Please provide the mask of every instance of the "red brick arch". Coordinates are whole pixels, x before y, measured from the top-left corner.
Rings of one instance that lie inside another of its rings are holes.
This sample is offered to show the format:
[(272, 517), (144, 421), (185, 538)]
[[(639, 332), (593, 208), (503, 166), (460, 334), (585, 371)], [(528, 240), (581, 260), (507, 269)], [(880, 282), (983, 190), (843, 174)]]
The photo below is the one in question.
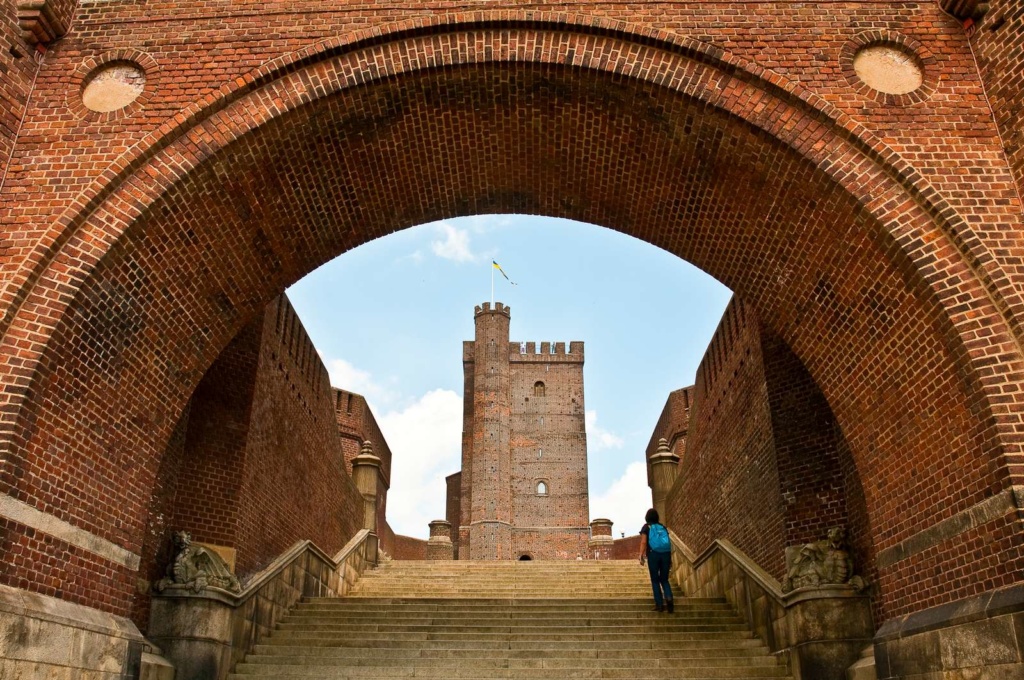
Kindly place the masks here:
[[(320, 264), (372, 238), (432, 219), (484, 212), (530, 212), (571, 218), (615, 228), (682, 256), (713, 274), (751, 302), (801, 357), (825, 393), (846, 435), (865, 488), (876, 550), (889, 548), (1010, 484), (1019, 420), (1020, 331), (1017, 294), (967, 225), (897, 154), (813, 94), (705, 43), (591, 18), (506, 12), (480, 15), (473, 23), (412, 22), (320, 44), (265, 65), (183, 111), (121, 159), (68, 209), (3, 292), (3, 482), (12, 496), (131, 551), (140, 549), (145, 505), (163, 446), (195, 384), (223, 346), (269, 298)], [(882, 612), (888, 616), (968, 595), (1018, 574), (1021, 560), (1010, 520), (998, 519), (981, 548), (970, 534), (881, 571)], [(29, 569), (14, 561), (2, 579), (123, 613), (130, 605), (132, 572), (81, 553), (74, 574), (64, 566)], [(13, 532), (8, 542), (39, 563), (65, 547)], [(978, 577), (967, 583), (943, 569), (968, 558)]]

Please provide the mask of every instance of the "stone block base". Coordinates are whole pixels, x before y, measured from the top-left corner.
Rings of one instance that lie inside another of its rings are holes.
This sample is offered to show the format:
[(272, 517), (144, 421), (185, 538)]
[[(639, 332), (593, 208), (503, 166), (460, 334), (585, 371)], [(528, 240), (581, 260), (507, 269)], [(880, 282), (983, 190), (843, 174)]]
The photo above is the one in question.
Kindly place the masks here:
[(166, 680), (173, 677), (174, 668), (152, 653), (144, 638), (130, 620), (80, 605), (6, 586), (0, 586), (0, 677), (9, 680), (115, 680), (140, 677), (144, 666), (144, 657), (149, 657), (151, 667), (158, 665), (170, 670), (170, 675), (149, 675), (150, 680)]
[(878, 680), (1018, 680), (1024, 677), (1024, 584), (988, 592), (977, 597), (931, 608), (884, 624), (875, 638), (875, 655)]

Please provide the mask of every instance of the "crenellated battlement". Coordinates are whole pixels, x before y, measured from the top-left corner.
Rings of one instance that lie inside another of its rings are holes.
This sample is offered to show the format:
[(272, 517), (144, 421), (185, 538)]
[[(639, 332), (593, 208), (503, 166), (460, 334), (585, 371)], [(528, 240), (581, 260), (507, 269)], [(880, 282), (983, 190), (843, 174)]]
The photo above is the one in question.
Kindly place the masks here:
[(509, 358), (511, 362), (549, 363), (551, 362), (570, 363), (584, 362), (584, 343), (580, 341), (572, 341), (567, 344), (563, 342), (523, 342), (511, 341), (509, 345)]
[(505, 305), (501, 302), (494, 302), (493, 310), (490, 302), (485, 302), (480, 305), (476, 305), (475, 310), (474, 317), (478, 317), (485, 314), (501, 314), (510, 318), (511, 307)]

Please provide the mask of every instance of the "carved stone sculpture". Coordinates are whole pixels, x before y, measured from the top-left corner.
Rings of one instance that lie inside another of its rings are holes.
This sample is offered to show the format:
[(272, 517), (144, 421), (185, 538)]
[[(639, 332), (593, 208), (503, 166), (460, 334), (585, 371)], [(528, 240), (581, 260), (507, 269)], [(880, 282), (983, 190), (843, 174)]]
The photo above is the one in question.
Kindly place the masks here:
[(208, 587), (215, 587), (234, 593), (242, 591), (240, 584), (220, 555), (201, 546), (193, 545), (190, 536), (187, 532), (181, 531), (174, 534), (174, 543), (177, 550), (176, 555), (167, 568), (167, 576), (156, 583), (154, 587), (158, 592), (162, 592), (168, 587), (174, 585), (187, 586), (197, 593)]
[(802, 588), (819, 588), (834, 585), (851, 585), (859, 592), (867, 586), (860, 576), (854, 575), (853, 561), (846, 547), (847, 532), (844, 528), (836, 527), (829, 530), (826, 540), (804, 545), (794, 559), (782, 584), (783, 593)]

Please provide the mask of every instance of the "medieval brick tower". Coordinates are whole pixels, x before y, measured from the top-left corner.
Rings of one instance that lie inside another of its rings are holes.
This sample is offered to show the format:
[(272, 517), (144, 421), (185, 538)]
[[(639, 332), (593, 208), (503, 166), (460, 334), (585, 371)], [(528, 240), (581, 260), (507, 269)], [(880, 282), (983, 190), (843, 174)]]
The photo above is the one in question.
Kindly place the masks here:
[(465, 382), (462, 469), (458, 498), (449, 503), (458, 518), (458, 559), (573, 559), (587, 554), (589, 510), (583, 378), (583, 342), (570, 342), (568, 353), (564, 343), (522, 343), (509, 341), (510, 309), (501, 303), (483, 305), (475, 308), (475, 340), (465, 342), (463, 356)]

